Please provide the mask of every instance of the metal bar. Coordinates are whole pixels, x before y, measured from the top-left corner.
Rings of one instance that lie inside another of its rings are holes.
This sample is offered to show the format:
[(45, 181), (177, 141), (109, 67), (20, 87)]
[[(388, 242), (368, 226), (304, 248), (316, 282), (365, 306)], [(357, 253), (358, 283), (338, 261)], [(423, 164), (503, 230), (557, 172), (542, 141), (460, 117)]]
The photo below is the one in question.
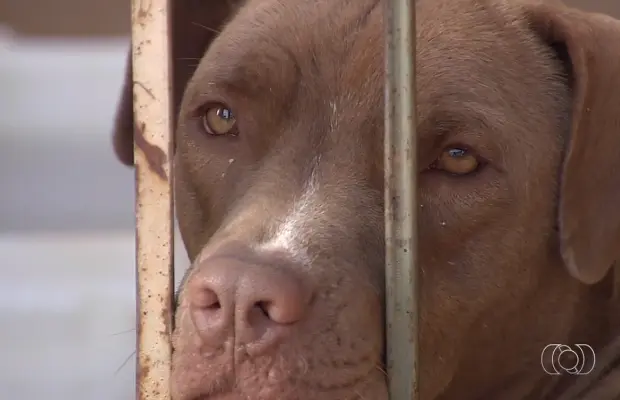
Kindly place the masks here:
[(170, 398), (171, 343), (174, 280), (173, 273), (173, 207), (172, 184), (172, 145), (170, 36), (170, 0), (132, 0), (132, 49), (135, 132), (134, 143), (136, 190), (136, 243), (137, 285), (137, 400), (165, 400)]
[(390, 400), (419, 400), (418, 290), (417, 241), (417, 151), (415, 99), (415, 7), (413, 0), (388, 0), (386, 10), (386, 69), (385, 106), (385, 220), (386, 250), (386, 320), (387, 366)]

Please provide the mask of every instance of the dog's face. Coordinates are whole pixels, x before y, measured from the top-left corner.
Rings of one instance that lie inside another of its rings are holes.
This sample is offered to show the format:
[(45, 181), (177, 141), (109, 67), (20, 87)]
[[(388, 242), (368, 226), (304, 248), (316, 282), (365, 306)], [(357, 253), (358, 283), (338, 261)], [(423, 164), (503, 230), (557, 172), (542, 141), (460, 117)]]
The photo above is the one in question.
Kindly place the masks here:
[[(175, 156), (177, 217), (192, 264), (179, 293), (174, 339), (173, 396), (176, 400), (216, 399), (387, 399), (384, 365), (384, 230), (383, 226), (384, 46), (383, 3), (375, 0), (331, 1), (252, 0), (221, 15), (228, 17), (191, 76), (180, 107)], [(546, 343), (566, 341), (590, 283), (601, 282), (618, 253), (611, 244), (620, 238), (619, 217), (605, 215), (606, 207), (620, 201), (619, 179), (610, 173), (620, 167), (620, 120), (610, 104), (620, 98), (606, 89), (619, 86), (620, 56), (609, 51), (620, 36), (619, 22), (553, 5), (519, 2), (456, 0), (431, 0), (417, 2), (417, 87), (419, 147), (419, 257), (421, 268), (421, 398), (480, 398), (509, 376), (535, 370), (540, 377), (539, 354)]]

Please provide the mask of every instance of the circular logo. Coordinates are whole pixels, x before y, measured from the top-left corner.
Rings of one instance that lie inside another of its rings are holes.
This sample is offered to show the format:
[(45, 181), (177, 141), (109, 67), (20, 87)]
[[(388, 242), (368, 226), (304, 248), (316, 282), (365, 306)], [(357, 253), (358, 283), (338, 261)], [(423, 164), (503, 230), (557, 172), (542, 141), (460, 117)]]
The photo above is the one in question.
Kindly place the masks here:
[(591, 346), (584, 344), (576, 344), (571, 346), (563, 344), (550, 344), (545, 347), (541, 353), (541, 366), (546, 373), (552, 375), (560, 375), (564, 373), (572, 375), (588, 375), (594, 368), (596, 360), (594, 351)]

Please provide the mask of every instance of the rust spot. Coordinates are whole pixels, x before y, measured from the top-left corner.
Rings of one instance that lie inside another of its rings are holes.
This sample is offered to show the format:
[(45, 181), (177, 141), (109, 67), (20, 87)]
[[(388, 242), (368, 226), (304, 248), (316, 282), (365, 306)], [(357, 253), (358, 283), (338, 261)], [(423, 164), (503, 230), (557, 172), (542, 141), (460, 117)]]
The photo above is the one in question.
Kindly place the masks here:
[(140, 363), (138, 370), (138, 382), (145, 382), (148, 375), (149, 375), (150, 369), (150, 363), (151, 365), (150, 357), (146, 356), (145, 356), (143, 360), (143, 363)]
[[(171, 330), (171, 306), (169, 301), (164, 301), (162, 302), (161, 313), (161, 318), (164, 324), (164, 328), (166, 335), (170, 335), (172, 333)], [(168, 297), (170, 296), (165, 296)]]
[[(141, 1), (140, 4), (137, 14), (138, 23), (143, 24), (144, 22), (143, 20), (147, 18), (150, 11), (152, 7), (152, 1), (144, 2), (146, 1)], [(145, 5), (144, 3), (149, 3)]]
[[(148, 88), (141, 82), (137, 81), (134, 81), (133, 84), (138, 86), (142, 88), (149, 96), (150, 98), (154, 100), (156, 99), (152, 91)], [(141, 51), (141, 49), (137, 50), (140, 51)]]
[(136, 315), (138, 320), (137, 322), (136, 331), (137, 338), (141, 338), (143, 332), (142, 321), (140, 316), (139, 307), (139, 302), (138, 302)]
[(163, 150), (147, 141), (144, 136), (145, 124), (142, 122), (140, 126), (135, 128), (135, 133), (134, 138), (136, 146), (144, 153), (149, 167), (155, 174), (163, 180), (167, 180), (167, 176), (163, 166), (166, 162), (166, 155)]

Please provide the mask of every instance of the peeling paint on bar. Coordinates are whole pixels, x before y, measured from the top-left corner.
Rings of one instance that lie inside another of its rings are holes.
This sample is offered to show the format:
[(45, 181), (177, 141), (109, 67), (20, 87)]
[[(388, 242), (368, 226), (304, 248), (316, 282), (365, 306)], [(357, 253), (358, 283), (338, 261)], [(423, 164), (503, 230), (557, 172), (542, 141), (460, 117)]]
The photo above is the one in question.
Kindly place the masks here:
[(173, 219), (171, 158), (172, 154), (171, 77), (169, 21), (170, 0), (132, 0), (132, 41), (135, 132), (134, 147), (136, 182), (136, 247), (137, 269), (137, 400), (168, 400), (170, 396), (171, 345), (173, 287)]
[(415, 98), (415, 6), (413, 0), (388, 0), (386, 4), (386, 19), (385, 162), (386, 286), (386, 320), (387, 366), (390, 400), (419, 400), (418, 294), (417, 237), (417, 148)]

